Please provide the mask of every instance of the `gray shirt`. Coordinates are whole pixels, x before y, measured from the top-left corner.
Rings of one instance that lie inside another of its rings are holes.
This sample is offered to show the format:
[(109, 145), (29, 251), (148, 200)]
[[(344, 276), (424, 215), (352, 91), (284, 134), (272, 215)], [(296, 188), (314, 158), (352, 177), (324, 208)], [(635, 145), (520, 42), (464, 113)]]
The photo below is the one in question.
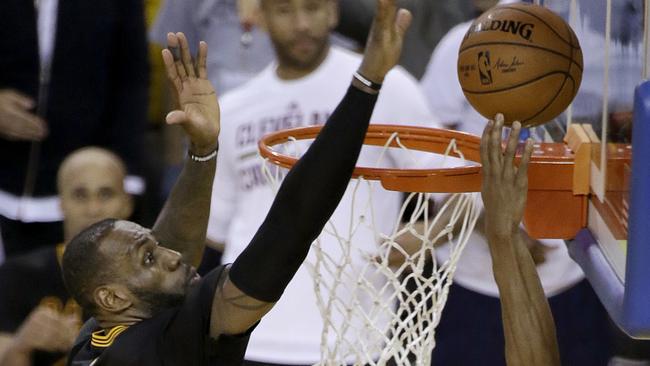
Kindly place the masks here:
[(273, 49), (267, 35), (258, 29), (251, 31), (252, 41), (249, 46), (244, 46), (241, 41), (243, 31), (239, 23), (236, 0), (165, 0), (150, 33), (151, 42), (166, 46), (166, 33), (171, 32), (185, 32), (193, 52), (196, 52), (198, 42), (202, 40), (206, 42), (209, 48), (208, 59), (208, 67), (209, 79), (215, 86), (219, 95), (245, 82), (264, 68), (274, 57)]

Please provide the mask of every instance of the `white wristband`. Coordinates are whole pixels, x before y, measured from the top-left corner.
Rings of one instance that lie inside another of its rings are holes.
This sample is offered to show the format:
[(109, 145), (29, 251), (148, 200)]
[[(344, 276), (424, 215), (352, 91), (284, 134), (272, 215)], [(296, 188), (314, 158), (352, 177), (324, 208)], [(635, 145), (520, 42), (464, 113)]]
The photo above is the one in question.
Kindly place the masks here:
[(375, 83), (364, 76), (357, 71), (353, 75), (355, 79), (356, 79), (367, 87), (375, 91), (379, 92), (382, 86), (382, 84)]
[(197, 162), (206, 162), (211, 160), (215, 158), (216, 157), (218, 152), (219, 147), (217, 144), (217, 146), (212, 152), (207, 155), (203, 156), (196, 155), (192, 154), (188, 149), (188, 156), (192, 161)]

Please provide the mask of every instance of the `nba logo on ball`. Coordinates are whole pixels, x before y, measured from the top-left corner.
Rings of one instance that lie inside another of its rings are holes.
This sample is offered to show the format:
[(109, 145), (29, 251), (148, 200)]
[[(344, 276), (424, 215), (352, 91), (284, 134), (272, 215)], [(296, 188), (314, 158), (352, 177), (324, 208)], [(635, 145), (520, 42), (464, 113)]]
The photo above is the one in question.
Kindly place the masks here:
[(478, 69), (480, 78), (483, 85), (492, 84), (492, 76), (490, 68), (491, 66), (489, 51), (481, 51), (478, 55)]
[(458, 77), (464, 93), (470, 104), (484, 117), (491, 119), (498, 113), (504, 113), (507, 125), (518, 120), (526, 127), (534, 126), (550, 121), (566, 109), (577, 93), (581, 82), (583, 66), (582, 52), (577, 38), (567, 23), (555, 13), (541, 6), (523, 3), (498, 5), (477, 18), (468, 31), (460, 47), (458, 61)]

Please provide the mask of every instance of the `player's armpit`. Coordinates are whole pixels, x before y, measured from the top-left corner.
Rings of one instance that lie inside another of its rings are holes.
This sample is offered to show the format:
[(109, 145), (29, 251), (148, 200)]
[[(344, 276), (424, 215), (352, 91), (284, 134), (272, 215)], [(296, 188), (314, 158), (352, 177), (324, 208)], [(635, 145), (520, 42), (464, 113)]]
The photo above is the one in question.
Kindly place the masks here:
[(221, 334), (234, 335), (241, 334), (247, 331), (253, 326), (272, 308), (275, 303), (261, 301), (247, 295), (233, 284), (230, 280), (228, 274), (228, 269), (224, 269), (225, 272), (217, 286), (212, 305), (210, 328), (210, 336), (215, 339)]

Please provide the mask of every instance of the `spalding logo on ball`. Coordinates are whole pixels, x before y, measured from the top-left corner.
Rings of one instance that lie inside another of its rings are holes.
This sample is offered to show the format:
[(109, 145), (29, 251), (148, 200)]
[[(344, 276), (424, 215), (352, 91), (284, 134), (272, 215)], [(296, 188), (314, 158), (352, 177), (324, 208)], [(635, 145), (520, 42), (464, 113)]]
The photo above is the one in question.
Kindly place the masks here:
[(458, 66), (458, 76), (463, 91), (470, 104), (482, 115), (491, 120), (498, 113), (503, 113), (507, 124), (519, 120), (526, 128), (550, 121), (566, 109), (577, 93), (582, 79), (583, 61), (582, 52), (577, 38), (570, 26), (560, 17), (544, 7), (530, 4), (519, 3), (493, 7), (476, 19), (465, 36), (459, 51)]

